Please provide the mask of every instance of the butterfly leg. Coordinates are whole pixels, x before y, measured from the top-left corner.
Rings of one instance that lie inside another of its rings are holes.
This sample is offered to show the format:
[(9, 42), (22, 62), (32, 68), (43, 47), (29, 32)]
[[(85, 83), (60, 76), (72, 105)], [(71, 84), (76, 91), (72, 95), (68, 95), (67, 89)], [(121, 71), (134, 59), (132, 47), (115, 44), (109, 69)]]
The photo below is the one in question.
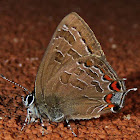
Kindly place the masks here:
[[(44, 124), (42, 118), (40, 118), (42, 129), (42, 135), (44, 135)], [(47, 129), (47, 128), (46, 127), (46, 129)]]
[[(23, 125), (21, 129), (21, 132), (23, 130), (26, 125), (30, 123), (30, 114), (31, 116), (30, 111), (31, 110), (27, 109), (27, 115)], [(31, 121), (33, 121), (32, 119)]]
[(28, 120), (27, 116), (26, 118), (23, 125), (21, 129), (22, 132), (24, 128), (25, 127)]
[(74, 136), (77, 137), (77, 135), (76, 135), (71, 127), (70, 123), (69, 125), (69, 120), (66, 119), (67, 126), (68, 126)]

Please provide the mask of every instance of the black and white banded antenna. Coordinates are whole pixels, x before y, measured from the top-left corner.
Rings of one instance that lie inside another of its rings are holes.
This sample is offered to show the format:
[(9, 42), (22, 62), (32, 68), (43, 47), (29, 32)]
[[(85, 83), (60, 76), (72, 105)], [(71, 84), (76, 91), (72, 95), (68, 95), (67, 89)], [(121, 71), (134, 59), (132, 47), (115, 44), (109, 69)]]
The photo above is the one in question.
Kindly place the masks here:
[(21, 88), (25, 91), (26, 91), (30, 94), (32, 93), (27, 89), (21, 85), (17, 83), (6, 78), (4, 75), (0, 74), (0, 77), (9, 82), (15, 85), (16, 86), (20, 87)]

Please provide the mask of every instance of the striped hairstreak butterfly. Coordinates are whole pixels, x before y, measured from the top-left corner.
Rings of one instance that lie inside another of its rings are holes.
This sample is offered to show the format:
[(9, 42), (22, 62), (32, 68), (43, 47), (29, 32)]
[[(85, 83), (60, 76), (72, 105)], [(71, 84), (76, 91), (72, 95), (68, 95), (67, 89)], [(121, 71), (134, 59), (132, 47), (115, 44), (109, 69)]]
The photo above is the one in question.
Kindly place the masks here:
[[(124, 81), (126, 79), (120, 79), (116, 73), (107, 61), (103, 51), (93, 32), (81, 17), (77, 14), (73, 12), (66, 16), (61, 22), (58, 26), (46, 51), (42, 61), (39, 68), (36, 78), (34, 91), (22, 99), (24, 104), (27, 108), (27, 115), (24, 126), (25, 125), (31, 122), (34, 122), (36, 118), (40, 119), (43, 126), (43, 120), (46, 119), (50, 121), (56, 122), (60, 122), (64, 120), (68, 121), (71, 120), (90, 119), (98, 117), (102, 114), (110, 112), (118, 112), (124, 105), (124, 101), (125, 97), (129, 91), (138, 89), (134, 88), (127, 90), (126, 89)], [(3, 76), (2, 74), (1, 77), (9, 81), (10, 81)]]

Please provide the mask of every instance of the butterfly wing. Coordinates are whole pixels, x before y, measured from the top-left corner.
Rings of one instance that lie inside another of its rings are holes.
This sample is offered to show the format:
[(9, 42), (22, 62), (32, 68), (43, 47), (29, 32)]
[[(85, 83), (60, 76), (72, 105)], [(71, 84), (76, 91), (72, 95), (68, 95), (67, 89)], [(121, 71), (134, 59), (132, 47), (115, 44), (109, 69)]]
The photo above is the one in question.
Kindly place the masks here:
[(66, 64), (72, 61), (73, 61), (73, 59), (92, 54), (97, 54), (95, 55), (103, 56), (104, 55), (99, 43), (96, 39), (92, 31), (84, 21), (75, 13), (71, 13), (63, 19), (57, 28), (47, 49), (45, 53), (42, 61), (39, 68), (36, 79), (35, 87), (37, 87), (36, 90), (36, 96), (40, 96), (40, 92), (45, 85), (50, 79), (52, 77), (57, 74), (58, 71)]
[(89, 119), (97, 115), (97, 113), (100, 109), (105, 104), (103, 100), (103, 96), (112, 91), (108, 91), (108, 86), (109, 82), (106, 82), (100, 79), (106, 74), (112, 79), (117, 79), (117, 76), (106, 60), (105, 56), (102, 50), (100, 45), (91, 29), (89, 27), (84, 21), (84, 20), (75, 13), (71, 13), (63, 19), (57, 28), (47, 49), (40, 65), (38, 73), (36, 79), (35, 87), (36, 99), (36, 103), (43, 114), (47, 114), (50, 118), (55, 117), (57, 112), (61, 111), (67, 119)]

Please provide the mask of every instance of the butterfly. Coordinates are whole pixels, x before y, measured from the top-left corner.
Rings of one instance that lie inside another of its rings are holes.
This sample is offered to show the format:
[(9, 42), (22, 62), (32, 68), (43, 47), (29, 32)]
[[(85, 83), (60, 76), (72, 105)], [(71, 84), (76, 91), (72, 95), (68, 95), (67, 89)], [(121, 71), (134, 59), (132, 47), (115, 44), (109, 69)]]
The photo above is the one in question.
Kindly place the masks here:
[[(39, 118), (44, 126), (43, 121), (45, 119), (54, 122), (60, 122), (65, 120), (69, 123), (69, 120), (74, 120), (89, 119), (96, 118), (103, 114), (111, 112), (116, 113), (124, 107), (124, 101), (125, 97), (129, 91), (138, 89), (134, 88), (126, 90), (124, 79), (120, 79), (116, 73), (106, 59), (105, 55), (101, 47), (94, 34), (90, 28), (82, 18), (76, 13), (72, 12), (63, 19), (58, 26), (48, 46), (41, 63), (37, 74), (35, 84), (35, 88), (33, 92), (26, 96), (23, 100), (24, 105), (27, 107), (27, 116), (25, 121), (25, 125), (31, 122), (34, 122), (36, 118)], [(1, 77), (6, 78), (1, 75)]]

